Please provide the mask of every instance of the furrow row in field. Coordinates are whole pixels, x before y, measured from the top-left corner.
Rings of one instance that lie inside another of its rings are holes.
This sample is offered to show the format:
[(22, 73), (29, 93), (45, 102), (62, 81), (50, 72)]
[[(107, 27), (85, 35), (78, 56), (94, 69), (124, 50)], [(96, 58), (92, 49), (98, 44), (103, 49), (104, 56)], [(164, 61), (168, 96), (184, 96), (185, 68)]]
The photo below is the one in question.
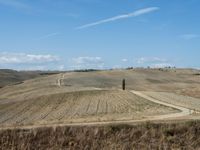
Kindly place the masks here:
[(64, 119), (64, 120), (72, 118), (72, 117), (75, 112), (73, 111), (76, 111), (78, 108), (77, 109), (79, 102), (78, 100), (80, 96), (79, 97), (79, 93), (76, 94), (78, 95), (72, 95), (73, 99), (72, 98), (72, 103), (71, 108), (70, 106), (65, 115), (65, 117), (64, 115), (62, 119)]
[(128, 112), (127, 108), (130, 106), (126, 104), (128, 103), (125, 102), (125, 97), (123, 98), (119, 97), (118, 94), (113, 94), (112, 96), (114, 100), (115, 106), (115, 111), (118, 113), (127, 113)]
[(44, 120), (51, 121), (56, 119), (60, 116), (58, 116), (60, 109), (61, 108), (63, 103), (64, 103), (65, 99), (65, 97), (64, 99), (65, 95), (64, 95), (60, 96), (61, 97), (54, 99), (56, 98), (51, 99), (54, 101), (51, 103), (54, 103), (54, 106), (53, 106), (51, 111)]
[(63, 95), (59, 100), (57, 104), (57, 108), (56, 106), (54, 111), (52, 111), (52, 112), (45, 120), (51, 121), (55, 120), (59, 120), (60, 117), (61, 119), (67, 109), (69, 109), (70, 106), (69, 106), (71, 99), (66, 97), (66, 95)]
[(60, 109), (59, 113), (58, 120), (62, 120), (68, 117), (70, 115), (68, 115), (70, 111), (71, 111), (73, 106), (74, 106), (75, 102), (74, 100), (74, 96), (72, 96), (66, 97), (65, 95), (65, 103), (63, 103), (61, 108)]
[(128, 101), (127, 97), (123, 95), (115, 95), (116, 98), (120, 100), (121, 104), (122, 102), (125, 110), (125, 111), (122, 112), (126, 113), (134, 113), (137, 109), (134, 104), (131, 103), (133, 102)]
[(99, 114), (107, 114), (106, 102), (107, 100), (104, 94), (103, 96), (100, 100), (99, 98), (99, 105), (98, 107), (97, 114), (101, 115)]
[(21, 103), (19, 102), (14, 102), (16, 103), (11, 103), (6, 105), (4, 104), (0, 105), (2, 106), (2, 109), (0, 111), (0, 117), (1, 119), (4, 115), (9, 114), (7, 113), (11, 110), (15, 110), (14, 109), (19, 107), (20, 105), (21, 107)]
[(140, 97), (132, 93), (124, 91), (81, 91), (79, 92), (74, 92), (68, 93), (56, 94), (49, 96), (42, 96), (38, 98), (14, 103), (6, 104), (1, 104), (0, 107), (3, 110), (0, 110), (0, 125), (8, 125), (24, 124), (22, 125), (31, 124), (44, 124), (60, 122), (71, 122), (75, 121), (75, 119), (79, 120), (90, 121), (89, 117), (93, 120), (120, 120), (120, 117), (125, 118), (135, 118), (139, 116), (144, 116), (152, 114), (160, 113), (164, 114), (165, 113), (175, 112), (171, 109), (157, 104)]
[(2, 124), (6, 123), (7, 125), (7, 121), (9, 124), (9, 120), (14, 120), (27, 111), (29, 111), (29, 110), (35, 103), (35, 101), (30, 101), (32, 102), (26, 101), (25, 102), (21, 102), (21, 105), (18, 107), (12, 110), (8, 111), (8, 113), (7, 113), (2, 117), (0, 119), (0, 123)]
[(81, 96), (78, 101), (80, 102), (76, 105), (78, 105), (71, 116), (72, 117), (76, 117), (74, 118), (79, 117), (86, 116), (86, 111), (89, 103), (88, 99), (84, 99), (86, 98)]
[(48, 105), (47, 100), (38, 100), (37, 104), (34, 106), (33, 107), (31, 111), (24, 114), (23, 115), (20, 120), (19, 119), (17, 123), (24, 123), (22, 124), (30, 123), (34, 122), (39, 115), (39, 113), (44, 107)]
[(38, 109), (39, 111), (40, 109), (38, 106), (42, 104), (39, 104), (43, 102), (41, 101), (35, 100), (33, 104), (28, 107), (24, 109), (23, 113), (19, 114), (17, 114), (19, 115), (13, 118), (15, 119), (11, 119), (6, 122), (8, 124), (20, 124), (22, 123), (27, 119), (32, 116), (33, 113), (37, 113)]
[(89, 102), (86, 109), (86, 115), (90, 107), (92, 100), (93, 99), (89, 99)]
[(97, 111), (98, 103), (98, 97), (99, 96), (95, 95), (89, 98), (91, 99), (90, 105), (86, 112), (86, 114), (91, 115), (95, 115)]
[(37, 105), (37, 110), (35, 112), (31, 112), (30, 116), (29, 117), (25, 119), (23, 123), (26, 123), (24, 124), (28, 123), (32, 123), (36, 121), (41, 120), (42, 114), (42, 113), (46, 107), (48, 107), (50, 104), (48, 99), (42, 99), (41, 101), (41, 99), (38, 101), (42, 102)]
[(107, 97), (108, 111), (107, 110), (108, 114), (115, 114), (120, 113), (120, 110), (118, 110), (119, 105), (120, 107), (120, 102), (117, 100), (116, 100), (112, 94), (109, 94)]
[(147, 95), (165, 102), (173, 104), (184, 107), (200, 111), (200, 100), (196, 98), (186, 96), (178, 95), (173, 93), (161, 92), (143, 92)]

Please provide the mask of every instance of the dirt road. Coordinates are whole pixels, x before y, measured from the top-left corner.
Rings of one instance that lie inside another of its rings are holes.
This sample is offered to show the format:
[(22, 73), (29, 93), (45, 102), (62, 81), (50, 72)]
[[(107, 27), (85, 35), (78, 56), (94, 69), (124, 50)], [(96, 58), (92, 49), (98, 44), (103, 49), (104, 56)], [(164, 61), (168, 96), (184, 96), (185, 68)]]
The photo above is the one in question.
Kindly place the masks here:
[[(84, 91), (82, 97), (80, 93), (72, 95), (71, 101), (67, 99), (70, 97), (68, 94), (59, 95), (55, 95), (55, 100), (51, 100), (52, 96), (45, 101), (34, 101), (34, 105), (28, 103), (23, 103), (23, 107), (18, 107), (20, 108), (15, 110), (20, 113), (22, 117), (22, 120), (18, 114), (18, 117), (13, 117), (13, 113), (10, 112), (3, 115), (2, 119), (11, 122), (24, 120), (27, 117), (32, 121), (31, 119), (36, 120), (42, 114), (32, 113), (33, 112), (41, 112), (44, 116), (46, 113), (46, 118), (43, 119), (51, 122), (40, 123), (33, 125), (28, 126), (28, 124), (17, 128), (36, 128), (41, 127), (64, 126), (78, 126), (95, 125), (99, 125), (131, 123), (143, 122), (147, 121), (168, 120), (174, 120), (191, 115), (194, 111), (185, 107), (186, 106), (181, 106), (175, 103), (170, 103), (162, 101), (163, 98), (154, 98), (141, 91), (130, 91), (122, 92), (120, 89), (114, 92), (99, 88), (95, 88), (92, 90), (99, 90), (105, 93), (101, 94), (94, 91), (92, 97), (91, 93), (84, 95)], [(62, 122), (62, 124), (58, 122), (54, 122), (55, 119), (65, 116), (70, 116), (74, 117), (83, 116), (93, 115), (104, 114), (117, 114), (121, 114), (125, 113), (124, 117), (120, 117), (102, 120), (94, 119), (84, 121), (80, 120), (74, 121), (70, 121), (66, 118), (68, 122)], [(54, 81), (58, 87), (64, 86), (63, 80), (66, 77), (65, 74), (59, 74)], [(144, 117), (139, 117), (139, 113), (140, 115), (142, 110), (145, 114)], [(137, 116), (136, 118), (127, 117), (127, 115)], [(16, 128), (9, 126), (5, 126), (5, 128)], [(40, 107), (31, 107), (37, 105)], [(34, 116), (31, 118), (30, 113)], [(175, 110), (167, 110), (171, 108)], [(137, 95), (138, 99), (135, 99)], [(67, 108), (68, 104), (70, 108)], [(167, 108), (161, 108), (163, 106)], [(158, 109), (161, 109), (159, 113)], [(70, 101), (73, 103), (69, 104)], [(8, 119), (5, 118), (7, 115)], [(161, 110), (163, 110), (164, 114)], [(44, 97), (41, 98), (44, 99)], [(137, 109), (140, 108), (140, 110)], [(127, 111), (127, 114), (125, 112)]]
[[(155, 117), (158, 119), (156, 120), (171, 118), (175, 118), (180, 117), (187, 116), (193, 113), (194, 113), (194, 111), (187, 108), (171, 104), (161, 101), (158, 100), (149, 96), (148, 96), (141, 92), (137, 91), (136, 91), (132, 90), (134, 91), (130, 91), (136, 95), (138, 95), (138, 96), (148, 100), (155, 103), (169, 107), (174, 108), (181, 111), (180, 113), (176, 113), (164, 115), (159, 116)], [(60, 74), (60, 78), (58, 80), (58, 86), (61, 87), (62, 85), (62, 81), (65, 77), (65, 75), (64, 74)], [(99, 88), (93, 88), (95, 89), (102, 90)]]
[(62, 81), (65, 77), (65, 75), (63, 74), (59, 74), (59, 78), (57, 80), (57, 84), (60, 88), (62, 85)]
[(159, 120), (162, 119), (174, 118), (187, 116), (192, 114), (193, 112), (194, 114), (194, 111), (184, 107), (178, 106), (164, 102), (158, 100), (153, 98), (146, 95), (141, 92), (137, 91), (130, 91), (133, 93), (137, 95), (153, 102), (158, 104), (170, 107), (177, 109), (181, 111), (180, 113), (176, 113), (164, 115), (158, 116), (155, 118)]
[(130, 124), (143, 122), (150, 121), (156, 121), (168, 119), (172, 119), (177, 117), (178, 116), (184, 116), (179, 114), (181, 113), (176, 113), (180, 115), (175, 115), (177, 114), (166, 115), (154, 116), (150, 118), (146, 119), (134, 120), (125, 120), (109, 121), (102, 121), (92, 122), (70, 123), (55, 124), (39, 125), (20, 126), (12, 127), (1, 127), (0, 130), (15, 129), (32, 129), (46, 127), (56, 127), (60, 126), (58, 127), (69, 126), (96, 126), (107, 125), (124, 124)]
[[(136, 95), (150, 101), (155, 103), (158, 104), (169, 107), (179, 110), (180, 110), (180, 112), (171, 114), (161, 115), (155, 116), (148, 119), (140, 120), (138, 120), (139, 121), (147, 121), (156, 120), (171, 119), (175, 118), (182, 117), (190, 115), (194, 113), (194, 110), (189, 109), (181, 106), (179, 106), (172, 104), (161, 101), (151, 97), (141, 92), (132, 90), (133, 91), (129, 91)], [(65, 75), (64, 74), (60, 74), (60, 78), (58, 80), (58, 86), (60, 87), (62, 86), (62, 82), (65, 77)], [(130, 120), (128, 121), (124, 121), (126, 122), (134, 122), (132, 121)], [(101, 90), (103, 89), (97, 88), (93, 88), (96, 89)], [(135, 123), (136, 122), (138, 121), (136, 120), (134, 120)], [(85, 124), (89, 124), (91, 123), (87, 123)], [(101, 122), (102, 124), (104, 123), (102, 122)], [(95, 124), (98, 122), (94, 123)], [(124, 122), (123, 120), (122, 122)], [(107, 123), (109, 123), (108, 121)], [(92, 122), (91, 124), (93, 124)]]

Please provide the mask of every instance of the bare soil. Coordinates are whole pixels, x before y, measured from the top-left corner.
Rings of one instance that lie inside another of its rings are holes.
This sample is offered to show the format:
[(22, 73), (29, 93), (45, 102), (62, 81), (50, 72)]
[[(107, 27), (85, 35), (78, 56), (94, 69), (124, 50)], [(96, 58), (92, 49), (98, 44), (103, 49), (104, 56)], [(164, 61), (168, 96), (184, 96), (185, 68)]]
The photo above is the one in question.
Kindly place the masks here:
[(89, 122), (99, 122), (123, 120), (138, 120), (146, 118), (157, 115), (160, 115), (178, 113), (179, 111), (178, 109), (172, 108), (152, 102), (148, 100), (138, 96), (130, 92), (117, 90), (95, 90), (91, 91), (85, 91), (66, 93), (55, 94), (47, 96), (42, 96), (34, 99), (23, 101), (18, 102), (6, 103), (0, 105), (0, 126), (9, 126), (32, 125), (59, 124)]
[[(23, 80), (23, 83), (7, 86), (0, 88), (0, 149), (106, 149), (192, 149), (200, 149), (200, 122), (196, 121), (185, 123), (186, 120), (200, 120), (200, 81), (199, 70), (189, 69), (135, 69), (133, 70), (121, 70), (103, 71), (81, 72), (68, 72), (66, 73), (47, 75), (28, 80)], [(121, 91), (121, 83), (124, 78), (126, 79), (126, 87), (127, 91)], [(147, 121), (157, 122), (159, 120), (164, 124), (155, 124), (143, 123)], [(131, 93), (132, 89), (138, 93)], [(167, 124), (172, 121), (175, 122), (174, 124)], [(176, 123), (178, 121), (183, 121), (180, 123)], [(8, 77), (5, 81), (9, 81)], [(133, 123), (137, 125), (132, 126)]]
[[(143, 91), (144, 94), (160, 101), (169, 103), (177, 106), (184, 107), (191, 110), (199, 111), (200, 103), (199, 98), (200, 88), (198, 70), (184, 69), (135, 69), (133, 70), (120, 70), (104, 71), (82, 72), (70, 72), (58, 74), (48, 75), (25, 81), (21, 84), (9, 86), (0, 89), (0, 125), (7, 126), (35, 124), (52, 124), (75, 123), (100, 122), (122, 120), (144, 120), (150, 117), (157, 117), (163, 115), (169, 115), (173, 113), (178, 113), (181, 111), (171, 107), (150, 101), (141, 96), (137, 96), (128, 92), (120, 92), (122, 79), (126, 78), (126, 87), (127, 91), (135, 90), (138, 91)], [(194, 116), (198, 119), (198, 114)]]

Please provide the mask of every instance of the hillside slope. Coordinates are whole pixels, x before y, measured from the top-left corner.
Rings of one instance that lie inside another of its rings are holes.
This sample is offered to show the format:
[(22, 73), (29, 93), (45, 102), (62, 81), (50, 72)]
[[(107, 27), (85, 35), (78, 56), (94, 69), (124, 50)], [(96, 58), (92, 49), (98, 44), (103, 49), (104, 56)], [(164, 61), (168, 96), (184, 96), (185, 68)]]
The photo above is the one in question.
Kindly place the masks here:
[(134, 120), (138, 119), (151, 117), (157, 115), (161, 115), (180, 112), (178, 110), (168, 107), (154, 103), (138, 96), (130, 92), (122, 91), (115, 91), (111, 90), (107, 91), (103, 90), (102, 91), (95, 90), (91, 91), (85, 91), (66, 93), (61, 93), (47, 96), (37, 97), (39, 98), (24, 101), (11, 103), (4, 103), (0, 104), (0, 126), (4, 126), (33, 125), (55, 124), (62, 123), (71, 123), (92, 122), (103, 121), (101, 122), (112, 121)]
[[(105, 71), (83, 72), (69, 72), (55, 75), (38, 77), (34, 79), (27, 80), (22, 84), (15, 85), (1, 88), (0, 93), (0, 100), (7, 100), (5, 99), (14, 100), (24, 100), (38, 97), (39, 96), (60, 93), (75, 91), (88, 90), (99, 89), (97, 88), (106, 89), (121, 89), (122, 79), (125, 78), (126, 80), (126, 86), (127, 90), (146, 91), (152, 91), (169, 92), (186, 95), (194, 97), (200, 98), (200, 76), (196, 74), (200, 71), (196, 70), (181, 69), (171, 70), (145, 69), (135, 69), (133, 70), (119, 70)], [(2, 78), (1, 82), (5, 82)]]
[(15, 70), (4, 69), (0, 69), (0, 88), (5, 87), (3, 86), (17, 84), (21, 83), (25, 80), (31, 79), (39, 76), (39, 73), (37, 72), (28, 72), (28, 71), (26, 72), (22, 71), (24, 72), (13, 71)]

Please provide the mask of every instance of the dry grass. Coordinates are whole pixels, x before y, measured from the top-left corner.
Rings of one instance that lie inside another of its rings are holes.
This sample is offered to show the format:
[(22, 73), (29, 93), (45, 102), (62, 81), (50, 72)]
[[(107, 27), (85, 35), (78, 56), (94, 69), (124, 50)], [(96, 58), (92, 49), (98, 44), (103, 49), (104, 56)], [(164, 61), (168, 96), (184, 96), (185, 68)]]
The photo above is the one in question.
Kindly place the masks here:
[(75, 149), (79, 150), (83, 149), (90, 150), (88, 149), (99, 150), (99, 149), (106, 150), (115, 149), (119, 150), (140, 149), (140, 150), (147, 149), (164, 149), (168, 150), (175, 149), (179, 149), (196, 150), (200, 148), (200, 122), (186, 122), (188, 123), (165, 124), (155, 124), (147, 123), (139, 125), (133, 125), (135, 126), (127, 125), (108, 126), (100, 127), (66, 127), (46, 128), (42, 128), (26, 130), (25, 129), (3, 130), (0, 131), (0, 149), (18, 149), (22, 150), (35, 149), (50, 149), (54, 150), (59, 149)]

